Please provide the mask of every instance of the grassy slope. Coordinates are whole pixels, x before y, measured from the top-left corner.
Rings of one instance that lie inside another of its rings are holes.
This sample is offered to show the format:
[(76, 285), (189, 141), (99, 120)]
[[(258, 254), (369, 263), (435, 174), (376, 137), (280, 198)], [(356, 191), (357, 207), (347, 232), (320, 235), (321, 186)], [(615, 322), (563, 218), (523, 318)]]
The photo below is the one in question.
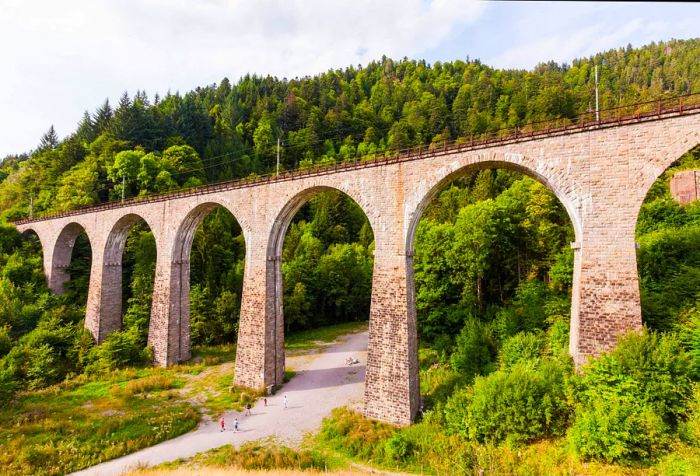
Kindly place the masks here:
[[(232, 386), (235, 345), (196, 348), (194, 360), (186, 364), (165, 369), (158, 368), (127, 369), (89, 378), (81, 376), (44, 390), (22, 393), (15, 404), (0, 410), (0, 474), (55, 475), (77, 470), (117, 457), (177, 436), (195, 428), (201, 417), (200, 412), (213, 415), (232, 409), (242, 410), (246, 402), (255, 400), (258, 394)], [(288, 350), (309, 351), (335, 339), (339, 336), (365, 327), (366, 323), (351, 323), (294, 334), (288, 337)]]

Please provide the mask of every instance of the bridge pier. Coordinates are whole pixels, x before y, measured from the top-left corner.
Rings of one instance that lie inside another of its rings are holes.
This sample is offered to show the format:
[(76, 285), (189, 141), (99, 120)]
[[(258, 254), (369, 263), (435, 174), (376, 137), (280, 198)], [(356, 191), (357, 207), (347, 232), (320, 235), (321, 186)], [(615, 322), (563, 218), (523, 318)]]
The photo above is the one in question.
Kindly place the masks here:
[(268, 256), (266, 250), (267, 234), (251, 234), (246, 250), (246, 261), (244, 275), (234, 376), (234, 384), (256, 389), (283, 383), (285, 367), (284, 348), (284, 329), (282, 313), (282, 286), (281, 261), (279, 255)]
[(397, 254), (394, 250), (376, 248), (375, 253), (369, 326), (368, 354), (366, 371), (364, 412), (366, 416), (399, 425), (408, 425), (413, 421), (420, 404), (418, 373), (417, 337), (414, 288), (412, 276), (413, 268), (412, 257)]
[(89, 281), (88, 298), (86, 307), (85, 326), (92, 336), (97, 344), (101, 344), (111, 332), (121, 329), (122, 295), (122, 268), (121, 257), (116, 261), (105, 261), (108, 256), (101, 252), (103, 248), (98, 241), (94, 248)]

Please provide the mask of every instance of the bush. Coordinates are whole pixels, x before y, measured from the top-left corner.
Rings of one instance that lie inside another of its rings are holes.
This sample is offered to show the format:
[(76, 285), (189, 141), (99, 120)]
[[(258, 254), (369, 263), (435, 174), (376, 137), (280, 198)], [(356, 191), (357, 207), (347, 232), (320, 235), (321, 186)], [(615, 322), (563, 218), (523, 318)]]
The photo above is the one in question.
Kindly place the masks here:
[(539, 438), (563, 434), (568, 420), (569, 412), (564, 393), (564, 381), (567, 369), (552, 361), (545, 361), (536, 370), (532, 365), (518, 364), (507, 370), (500, 370), (485, 377), (477, 377), (473, 386), (457, 392), (448, 400), (445, 409), (446, 422), (450, 431), (480, 442), (493, 441), (497, 443), (505, 441), (510, 444), (519, 444), (529, 442)]
[(513, 302), (507, 307), (500, 310), (495, 321), (495, 330), (500, 339), (505, 339), (520, 332), (529, 332), (537, 330), (543, 330), (547, 327), (546, 308), (548, 301), (552, 297), (544, 282), (533, 280), (524, 280), (518, 286)]
[(667, 423), (672, 426), (686, 418), (693, 391), (691, 375), (692, 371), (691, 359), (684, 350), (678, 337), (674, 335), (663, 335), (647, 331), (641, 333), (631, 333), (621, 339), (617, 346), (612, 352), (602, 355), (585, 366), (580, 374), (573, 381), (576, 391), (576, 399), (580, 406), (586, 406), (595, 400), (617, 396), (649, 406)]
[(11, 400), (16, 390), (18, 385), (14, 375), (11, 369), (2, 368), (4, 369), (0, 369), (0, 407), (7, 405)]
[(591, 401), (592, 405), (579, 411), (573, 425), (569, 431), (569, 437), (577, 455), (585, 459), (599, 459), (610, 463), (614, 462), (627, 464), (646, 460), (668, 448), (671, 440), (667, 426), (659, 415), (648, 405), (640, 404), (627, 397), (612, 396)]
[(0, 358), (6, 355), (11, 349), (13, 345), (9, 333), (9, 326), (0, 327)]
[(88, 358), (89, 362), (86, 368), (86, 372), (91, 373), (95, 373), (112, 370), (130, 365), (141, 365), (150, 362), (150, 352), (142, 347), (141, 341), (136, 328), (128, 331), (117, 331), (110, 334), (101, 345), (93, 347)]
[(29, 383), (29, 389), (35, 389), (42, 388), (58, 382), (63, 378), (62, 367), (59, 357), (51, 346), (44, 344), (36, 348), (30, 350), (30, 358), (26, 370), (26, 377)]
[(487, 373), (492, 370), (494, 360), (496, 352), (496, 344), (490, 327), (474, 318), (470, 318), (465, 324), (456, 340), (455, 350), (450, 359), (451, 366), (458, 372), (462, 373), (467, 382), (471, 382), (475, 376)]
[(407, 459), (413, 451), (412, 442), (405, 437), (403, 433), (397, 431), (390, 439), (386, 441), (385, 448), (385, 453), (387, 460), (395, 462), (401, 462)]
[(511, 367), (520, 362), (527, 363), (535, 363), (539, 360), (546, 343), (544, 334), (541, 332), (527, 333), (521, 332), (507, 339), (503, 344), (500, 351), (499, 356), (500, 365), (503, 370)]
[(693, 371), (696, 378), (700, 377), (700, 307), (696, 307), (689, 310), (681, 316), (681, 321), (679, 327), (679, 336), (686, 348), (693, 363)]
[(612, 352), (602, 355), (583, 368), (583, 372), (572, 380), (576, 407), (574, 423), (568, 434), (576, 453), (583, 457), (625, 463), (641, 459), (652, 459), (660, 455), (668, 446), (678, 425), (689, 416), (693, 393), (691, 360), (675, 335), (661, 335), (646, 331), (642, 333), (631, 333), (623, 338)]
[(330, 444), (336, 449), (357, 457), (368, 459), (379, 460), (384, 458), (384, 450), (386, 442), (395, 432), (395, 428), (387, 424), (365, 418), (360, 414), (344, 407), (333, 409), (330, 417), (324, 419), (320, 433), (320, 438)]

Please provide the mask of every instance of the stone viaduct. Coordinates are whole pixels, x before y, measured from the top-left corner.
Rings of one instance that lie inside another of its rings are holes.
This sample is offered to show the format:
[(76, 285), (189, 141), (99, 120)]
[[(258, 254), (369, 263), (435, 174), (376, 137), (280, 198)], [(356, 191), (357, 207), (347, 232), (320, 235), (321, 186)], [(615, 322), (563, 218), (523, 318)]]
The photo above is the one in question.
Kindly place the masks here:
[(111, 332), (120, 328), (121, 310), (122, 254), (129, 229), (139, 220), (144, 220), (153, 232), (157, 246), (157, 260), (149, 336), (157, 364), (170, 365), (190, 358), (189, 315), (189, 261), (194, 232), (206, 215), (219, 205), (230, 211), (242, 227), (247, 247), (234, 383), (253, 388), (282, 383), (285, 367), (281, 263), (280, 259), (284, 236), (294, 215), (309, 198), (320, 191), (335, 189), (347, 194), (364, 210), (374, 232), (375, 246), (365, 393), (365, 415), (397, 424), (409, 424), (419, 407), (416, 315), (413, 271), (414, 237), (417, 224), (432, 197), (449, 182), (470, 169), (505, 168), (519, 171), (547, 184), (565, 207), (575, 228), (575, 259), (571, 317), (570, 352), (576, 362), (614, 345), (619, 334), (642, 326), (636, 261), (635, 228), (640, 205), (653, 182), (684, 153), (700, 143), (700, 108), (524, 137), (515, 137), (487, 144), (452, 146), (426, 153), (414, 152), (393, 158), (345, 164), (326, 169), (289, 173), (263, 180), (225, 183), (139, 200), (108, 204), (15, 223), (20, 232), (35, 231), (44, 249), (44, 269), (50, 289), (59, 294), (69, 277), (66, 271), (76, 237), (84, 230), (89, 238), (93, 254), (85, 325), (99, 344)]

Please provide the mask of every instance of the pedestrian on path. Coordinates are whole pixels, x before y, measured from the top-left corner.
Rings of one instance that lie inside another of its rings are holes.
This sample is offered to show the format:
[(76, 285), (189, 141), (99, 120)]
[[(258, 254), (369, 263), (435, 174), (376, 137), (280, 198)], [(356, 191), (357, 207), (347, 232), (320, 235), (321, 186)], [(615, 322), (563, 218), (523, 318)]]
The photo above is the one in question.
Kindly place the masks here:
[(225, 431), (225, 423), (224, 416), (221, 416), (220, 421), (221, 432)]
[(286, 394), (285, 394), (283, 399), (283, 403), (285, 410), (287, 407), (288, 399)]
[(236, 432), (238, 432), (239, 423), (237, 419), (234, 419), (233, 427), (233, 431)]
[(267, 398), (265, 398), (267, 397), (263, 398), (265, 408), (266, 406), (267, 408)]
[(245, 409), (246, 407), (245, 416), (250, 416), (251, 414), (251, 404), (249, 403), (247, 403)]

